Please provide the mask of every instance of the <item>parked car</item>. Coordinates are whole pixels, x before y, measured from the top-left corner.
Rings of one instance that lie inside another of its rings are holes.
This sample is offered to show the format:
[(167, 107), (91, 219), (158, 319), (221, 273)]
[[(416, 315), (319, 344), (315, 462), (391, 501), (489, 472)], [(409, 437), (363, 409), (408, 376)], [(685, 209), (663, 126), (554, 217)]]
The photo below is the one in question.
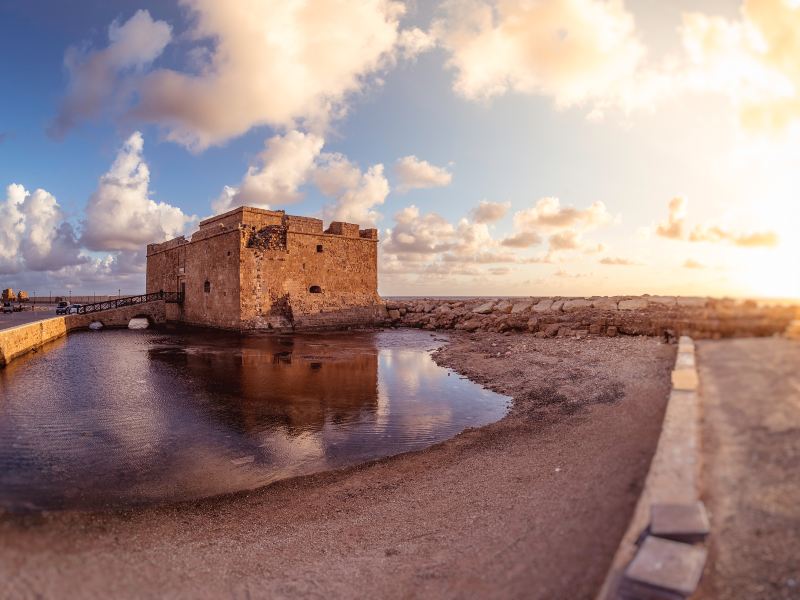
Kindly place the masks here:
[(59, 301), (56, 307), (56, 314), (58, 315), (63, 314), (67, 314), (68, 309), (69, 305), (68, 302), (64, 301)]
[(82, 304), (71, 304), (67, 309), (67, 314), (76, 314), (78, 313), (78, 309), (82, 307)]
[(4, 313), (11, 313), (13, 312), (13, 308), (11, 303), (7, 301), (3, 302), (2, 311)]

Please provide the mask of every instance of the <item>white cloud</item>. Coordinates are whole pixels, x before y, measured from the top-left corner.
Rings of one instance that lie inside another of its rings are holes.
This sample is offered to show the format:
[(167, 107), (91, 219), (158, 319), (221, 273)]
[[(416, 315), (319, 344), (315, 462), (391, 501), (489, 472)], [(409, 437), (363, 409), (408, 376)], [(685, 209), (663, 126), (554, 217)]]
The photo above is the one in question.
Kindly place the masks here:
[(181, 235), (198, 218), (185, 215), (180, 208), (161, 202), (156, 202), (150, 198), (149, 186), (150, 176), (149, 169), (142, 156), (144, 142), (141, 133), (135, 132), (124, 143), (109, 171), (100, 177), (98, 186), (87, 204), (81, 241), (90, 250), (140, 250), (148, 243), (163, 241)]
[(384, 168), (382, 164), (371, 165), (365, 173), (356, 165), (339, 153), (323, 153), (314, 171), (313, 181), (324, 195), (335, 198), (334, 202), (325, 206), (322, 215), (328, 220), (351, 222), (364, 226), (373, 226), (382, 216), (374, 209), (383, 204), (390, 191), (389, 183), (384, 175)]
[(755, 247), (773, 247), (779, 244), (779, 237), (774, 231), (746, 232), (735, 232), (719, 225), (696, 225), (688, 232), (686, 221), (688, 210), (688, 200), (684, 197), (676, 197), (670, 201), (667, 221), (658, 224), (656, 228), (657, 235), (669, 239), (693, 242), (730, 243), (737, 246), (750, 248)]
[(68, 48), (64, 62), (69, 74), (69, 86), (56, 117), (49, 127), (51, 135), (61, 136), (82, 120), (93, 117), (105, 111), (110, 103), (114, 102), (117, 97), (131, 91), (128, 85), (121, 82), (121, 75), (139, 71), (159, 57), (171, 38), (171, 27), (163, 21), (154, 21), (147, 10), (139, 10), (121, 26), (117, 21), (112, 22), (108, 31), (109, 44), (104, 49), (87, 53), (75, 48)]
[(731, 98), (738, 110), (742, 122), (747, 128), (757, 130), (782, 130), (792, 126), (800, 126), (800, 4), (794, 0), (745, 0), (742, 5), (740, 18), (735, 20), (698, 13), (684, 15), (681, 33), (689, 64), (688, 71), (691, 85), (695, 88), (720, 92)]
[[(390, 0), (349, 0), (281, 1), (241, 0), (233, 3), (214, 0), (181, 0), (191, 13), (193, 24), (189, 36), (200, 45), (211, 44), (210, 51), (195, 73), (162, 68), (152, 72), (138, 86), (140, 101), (132, 112), (134, 116), (163, 126), (169, 139), (199, 150), (238, 136), (255, 126), (264, 125), (280, 128), (293, 128), (302, 123), (313, 130), (321, 131), (332, 117), (342, 113), (347, 97), (364, 89), (369, 77), (392, 63), (398, 47), (404, 5)], [(424, 46), (419, 35), (409, 34), (402, 39), (404, 50)]]
[(79, 248), (72, 226), (64, 220), (64, 216), (54, 196), (41, 188), (30, 193), (20, 184), (10, 184), (6, 190), (6, 199), (0, 205), (0, 273), (17, 273), (25, 270), (42, 271), (59, 269), (65, 266), (78, 264), (86, 260), (79, 255)]
[(398, 192), (403, 193), (409, 190), (414, 189), (441, 187), (449, 185), (452, 180), (452, 174), (444, 168), (436, 166), (413, 155), (409, 155), (399, 159), (395, 165), (395, 173), (399, 181)]
[(244, 205), (267, 208), (275, 204), (290, 204), (303, 198), (298, 188), (305, 183), (312, 172), (316, 160), (324, 144), (324, 140), (318, 136), (293, 130), (283, 135), (277, 135), (267, 140), (265, 150), (258, 156), (258, 165), (250, 167), (239, 186), (234, 188), (227, 186), (211, 207), (217, 213), (224, 212), (238, 206)]
[(472, 210), (471, 215), (473, 219), (476, 223), (493, 223), (503, 218), (507, 213), (511, 206), (511, 202), (494, 202), (485, 200), (481, 200), (478, 206)]
[(449, 65), (457, 72), (454, 87), (457, 92), (470, 99), (488, 98), (511, 91), (551, 96), (559, 106), (569, 106), (608, 97), (630, 83), (644, 56), (644, 48), (636, 37), (634, 18), (625, 8), (621, 0), (552, 0), (545, 2), (519, 2), (515, 0), (451, 0), (444, 4), (446, 16), (436, 23), (435, 31), (442, 44), (450, 53)]

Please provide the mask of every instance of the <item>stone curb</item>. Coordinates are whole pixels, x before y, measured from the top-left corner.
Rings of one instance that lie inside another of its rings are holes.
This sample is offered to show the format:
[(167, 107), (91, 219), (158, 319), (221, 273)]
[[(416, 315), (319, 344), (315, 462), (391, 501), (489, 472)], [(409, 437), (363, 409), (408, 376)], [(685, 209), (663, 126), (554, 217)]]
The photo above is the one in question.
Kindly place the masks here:
[(664, 545), (661, 537), (656, 537), (650, 529), (651, 516), (666, 506), (700, 514), (699, 521), (705, 519), (705, 509), (699, 500), (700, 456), (700, 411), (698, 395), (698, 376), (695, 361), (694, 342), (686, 336), (680, 338), (672, 379), (672, 386), (657, 447), (648, 472), (643, 489), (628, 527), (621, 541), (596, 600), (645, 597), (653, 593), (632, 570), (642, 571), (641, 566), (648, 561), (647, 555), (651, 550), (671, 552), (685, 550), (684, 555), (668, 559), (658, 556), (654, 563), (659, 568), (670, 561), (675, 567), (673, 574), (658, 573), (658, 578), (676, 581), (675, 586), (665, 588), (662, 580), (656, 584), (660, 590), (666, 589), (682, 598), (688, 595), (686, 590), (702, 571), (706, 554), (704, 548), (676, 542)]

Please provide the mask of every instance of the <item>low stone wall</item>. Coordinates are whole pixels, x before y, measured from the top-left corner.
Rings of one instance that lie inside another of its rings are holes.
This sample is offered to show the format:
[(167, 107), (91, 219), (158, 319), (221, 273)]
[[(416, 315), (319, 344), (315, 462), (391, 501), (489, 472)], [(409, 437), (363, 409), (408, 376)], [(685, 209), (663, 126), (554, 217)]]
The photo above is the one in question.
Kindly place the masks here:
[(71, 331), (88, 328), (92, 322), (101, 322), (104, 327), (111, 328), (127, 327), (131, 318), (145, 316), (154, 324), (160, 324), (166, 321), (165, 301), (157, 301), (145, 304), (120, 308), (84, 315), (80, 314), (61, 316), (25, 324), (16, 327), (0, 330), (0, 367), (4, 367), (14, 359), (63, 336)]
[(771, 335), (784, 332), (791, 321), (800, 315), (799, 306), (765, 306), (752, 301), (690, 297), (660, 296), (623, 297), (562, 298), (556, 297), (504, 298), (491, 299), (481, 298), (456, 300), (432, 299), (387, 300), (388, 324), (429, 329), (453, 329), (471, 331), (528, 331), (539, 337), (640, 335), (659, 336), (690, 336), (696, 339)]

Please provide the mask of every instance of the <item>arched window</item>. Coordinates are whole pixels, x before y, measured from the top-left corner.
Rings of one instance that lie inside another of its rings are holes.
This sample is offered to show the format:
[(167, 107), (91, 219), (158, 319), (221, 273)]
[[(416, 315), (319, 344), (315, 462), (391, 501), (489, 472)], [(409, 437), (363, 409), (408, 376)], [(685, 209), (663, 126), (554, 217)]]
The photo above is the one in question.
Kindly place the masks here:
[(204, 292), (206, 293), (210, 293), (211, 289), (211, 285), (209, 281), (206, 280), (204, 284)]
[(313, 294), (317, 294), (322, 293), (322, 291), (321, 287), (317, 285), (314, 285), (309, 288), (309, 292)]

